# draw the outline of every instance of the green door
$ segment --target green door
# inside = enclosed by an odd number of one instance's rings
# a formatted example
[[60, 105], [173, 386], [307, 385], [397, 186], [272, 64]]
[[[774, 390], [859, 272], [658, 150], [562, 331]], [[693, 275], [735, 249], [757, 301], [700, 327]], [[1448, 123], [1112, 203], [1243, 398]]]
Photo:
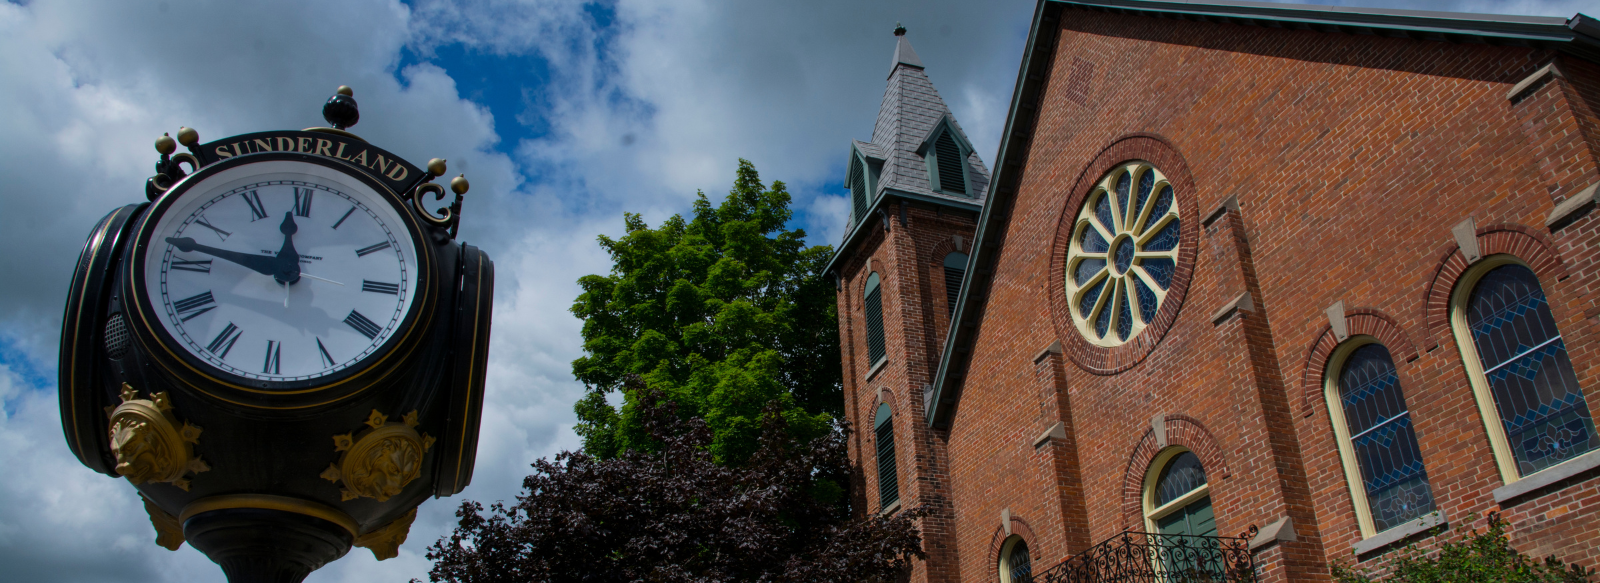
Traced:
[[1216, 545], [1215, 539], [1194, 537], [1215, 537], [1218, 532], [1210, 499], [1207, 495], [1157, 520], [1158, 532], [1164, 535], [1190, 535], [1161, 537], [1156, 541], [1162, 581], [1175, 582], [1194, 582], [1219, 580], [1224, 571]]
[[1215, 523], [1214, 514], [1209, 495], [1188, 505], [1158, 520], [1158, 531], [1163, 534], [1203, 536], [1217, 536], [1217, 528]]

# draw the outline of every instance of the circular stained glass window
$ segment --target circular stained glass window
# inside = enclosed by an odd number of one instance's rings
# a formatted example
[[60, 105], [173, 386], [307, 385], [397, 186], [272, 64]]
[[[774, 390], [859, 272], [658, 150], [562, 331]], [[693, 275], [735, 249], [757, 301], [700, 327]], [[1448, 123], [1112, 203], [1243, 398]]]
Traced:
[[1135, 337], [1154, 320], [1173, 282], [1180, 242], [1180, 217], [1173, 190], [1165, 176], [1147, 163], [1133, 162], [1116, 167], [1093, 188], [1076, 219], [1066, 266], [1066, 287], [1072, 318], [1083, 335], [1096, 345], [1109, 347], [1120, 345]]

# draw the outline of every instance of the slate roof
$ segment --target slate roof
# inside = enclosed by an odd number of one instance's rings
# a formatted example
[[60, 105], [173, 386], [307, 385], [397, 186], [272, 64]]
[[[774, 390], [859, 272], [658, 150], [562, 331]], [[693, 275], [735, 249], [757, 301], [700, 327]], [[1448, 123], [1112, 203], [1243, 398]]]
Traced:
[[[972, 172], [973, 196], [943, 194], [931, 190], [926, 162], [916, 151], [931, 130], [950, 111], [927, 76], [919, 59], [906, 36], [899, 36], [884, 96], [874, 128], [871, 142], [887, 154], [874, 194], [874, 201], [889, 189], [971, 205], [981, 205], [987, 191], [989, 171], [976, 151], [968, 157], [969, 168]], [[970, 142], [952, 114], [951, 124], [964, 141]]]
[[[885, 91], [870, 142], [852, 140], [852, 147], [873, 161], [882, 161], [882, 167], [868, 202], [870, 215], [890, 197], [908, 198], [975, 211], [980, 209], [987, 195], [991, 173], [977, 152], [972, 152], [967, 159], [971, 189], [970, 196], [940, 193], [932, 190], [926, 162], [917, 150], [939, 122], [948, 116], [951, 126], [963, 142], [971, 143], [925, 72], [921, 61], [906, 36], [898, 35]], [[826, 270], [830, 271], [865, 231], [860, 224], [853, 222]]]
[[993, 270], [1008, 227], [1025, 149], [1029, 144], [1053, 44], [1060, 27], [1056, 25], [1066, 9], [1104, 11], [1183, 20], [1465, 43], [1480, 43], [1541, 48], [1600, 63], [1600, 21], [1580, 13], [1568, 19], [1288, 4], [1223, 0], [1038, 0], [996, 159], [997, 167], [993, 191], [985, 196], [966, 273], [956, 301], [948, 337], [930, 390], [924, 391], [926, 422], [933, 427], [947, 421], [955, 409], [974, 340], [983, 323], [983, 313]]

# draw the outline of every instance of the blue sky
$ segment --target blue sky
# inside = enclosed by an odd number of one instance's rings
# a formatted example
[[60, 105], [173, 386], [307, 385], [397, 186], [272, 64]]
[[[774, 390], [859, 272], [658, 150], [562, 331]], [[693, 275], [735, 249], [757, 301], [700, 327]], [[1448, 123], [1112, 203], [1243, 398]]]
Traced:
[[[317, 582], [425, 579], [425, 547], [448, 532], [460, 500], [510, 500], [532, 460], [577, 446], [571, 406], [581, 393], [569, 365], [579, 355], [579, 322], [568, 313], [580, 276], [609, 269], [595, 237], [620, 234], [623, 211], [642, 213], [651, 224], [686, 210], [698, 190], [718, 200], [731, 184], [738, 157], [752, 159], [765, 180], [784, 180], [794, 196], [795, 221], [817, 245], [839, 241], [847, 214], [842, 185], [848, 140], [869, 138], [895, 45], [889, 31], [901, 21], [943, 97], [991, 167], [1034, 2], [1027, 0], [944, 2], [904, 0], [703, 0], [586, 2], [575, 0], [373, 0], [238, 2], [207, 0], [10, 0], [0, 3], [0, 135], [0, 169], [6, 177], [0, 226], [0, 344], [0, 500], [0, 562], [8, 579], [35, 581], [222, 581], [220, 570], [192, 548], [160, 550], [132, 487], [79, 466], [64, 446], [54, 394], [61, 309], [73, 261], [94, 222], [117, 206], [142, 200], [142, 183], [152, 170], [154, 137], [190, 125], [206, 140], [247, 132], [321, 125], [320, 105], [339, 84], [352, 85], [363, 115], [354, 132], [416, 162], [439, 156], [472, 180], [461, 237], [491, 253], [499, 269], [486, 415], [473, 485], [460, 496], [426, 502], [399, 557], [379, 563], [360, 548], [311, 576]], [[1369, 2], [1387, 7], [1569, 17], [1584, 7], [1581, 1]]]

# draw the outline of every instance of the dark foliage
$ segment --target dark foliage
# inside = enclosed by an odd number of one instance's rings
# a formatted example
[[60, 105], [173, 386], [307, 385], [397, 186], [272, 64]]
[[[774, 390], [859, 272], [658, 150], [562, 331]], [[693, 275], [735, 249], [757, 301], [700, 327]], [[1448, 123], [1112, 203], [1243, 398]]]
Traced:
[[715, 463], [709, 451], [712, 433], [699, 418], [682, 419], [676, 405], [659, 392], [628, 383], [638, 402], [642, 426], [657, 446], [648, 452], [632, 449], [605, 461], [581, 452], [564, 452], [553, 460], [538, 460], [515, 505], [493, 504], [487, 513], [479, 503], [468, 501], [458, 511], [459, 525], [453, 534], [430, 547], [427, 557], [435, 562], [429, 578], [435, 582], [613, 581], [706, 582], [849, 582], [896, 579], [912, 556], [922, 557], [920, 537], [912, 522], [924, 513], [914, 510], [888, 518], [852, 519], [842, 488], [848, 468], [843, 425], [805, 444], [795, 440], [777, 406], [767, 408], [753, 457], [736, 468]]

